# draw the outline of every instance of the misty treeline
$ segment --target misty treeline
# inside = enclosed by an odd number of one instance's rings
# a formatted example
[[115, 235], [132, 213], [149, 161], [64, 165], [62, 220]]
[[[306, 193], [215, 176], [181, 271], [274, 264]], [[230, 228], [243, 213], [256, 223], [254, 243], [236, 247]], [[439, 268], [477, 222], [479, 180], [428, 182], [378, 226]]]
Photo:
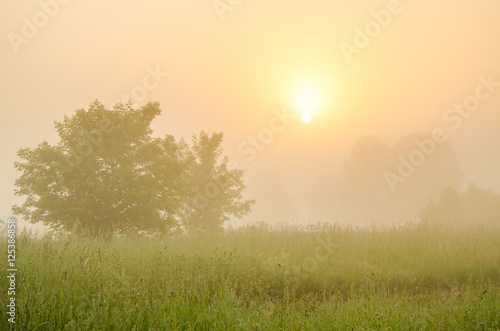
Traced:
[[191, 147], [182, 139], [177, 141], [172, 135], [166, 135], [162, 138], [153, 137], [150, 124], [161, 112], [159, 103], [153, 102], [135, 110], [131, 104], [117, 104], [109, 111], [97, 100], [86, 109], [78, 109], [71, 117], [65, 116], [63, 121], [54, 123], [60, 141], [54, 146], [42, 141], [35, 149], [24, 148], [17, 152], [21, 162], [15, 162], [15, 168], [22, 173], [15, 181], [17, 195], [26, 197], [22, 205], [13, 206], [14, 213], [33, 223], [40, 222], [55, 231], [75, 233], [83, 232], [92, 234], [131, 233], [168, 233], [195, 229], [216, 230], [231, 217], [241, 217], [249, 212], [254, 201], [243, 199], [242, 194], [245, 188], [242, 170], [229, 168], [228, 158], [222, 155], [223, 133], [208, 134], [203, 131], [198, 135], [194, 135]]
[[[72, 116], [54, 124], [60, 139], [54, 147], [43, 141], [35, 149], [23, 148], [17, 153], [22, 162], [15, 162], [15, 168], [22, 173], [15, 181], [17, 195], [25, 197], [24, 204], [13, 206], [14, 213], [33, 223], [41, 223], [56, 231], [75, 233], [170, 233], [202, 229], [206, 231], [220, 230], [223, 223], [233, 217], [240, 218], [249, 213], [255, 201], [243, 199], [243, 170], [231, 168], [227, 157], [222, 154], [223, 133], [193, 135], [191, 145], [170, 135], [160, 138], [152, 136], [151, 121], [162, 113], [158, 103], [150, 103], [136, 110], [130, 104], [116, 104], [111, 111], [95, 100], [87, 110], [78, 108]], [[424, 223], [438, 225], [500, 225], [500, 194], [471, 185], [462, 192], [464, 177], [457, 157], [448, 140], [428, 131], [402, 136], [391, 149], [376, 136], [366, 136], [357, 140], [343, 166], [340, 180], [333, 183], [325, 179], [316, 191], [327, 193], [310, 201], [312, 221], [325, 221], [340, 220], [346, 223], [360, 224], [405, 221], [416, 216]], [[269, 200], [277, 211], [284, 205], [290, 212], [294, 208], [288, 200], [279, 201], [287, 193], [275, 194], [272, 177], [264, 182], [271, 196]], [[277, 221], [288, 216], [284, 212]]]
[[404, 221], [416, 216], [422, 223], [447, 226], [454, 225], [500, 225], [500, 195], [489, 189], [482, 189], [471, 183], [461, 192], [464, 182], [464, 176], [461, 170], [459, 161], [449, 141], [430, 132], [419, 132], [401, 137], [391, 149], [376, 136], [366, 136], [358, 139], [351, 150], [350, 156], [343, 166], [342, 180], [339, 186], [339, 194], [344, 212], [343, 216], [348, 219], [368, 222], [392, 220], [397, 221]]

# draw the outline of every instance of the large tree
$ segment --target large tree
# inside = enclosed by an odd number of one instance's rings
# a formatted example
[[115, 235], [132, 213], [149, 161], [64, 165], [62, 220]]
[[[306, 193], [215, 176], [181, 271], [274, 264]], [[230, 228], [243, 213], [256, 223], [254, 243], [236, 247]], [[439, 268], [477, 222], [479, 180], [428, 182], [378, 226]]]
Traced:
[[384, 172], [388, 169], [389, 163], [388, 158], [390, 151], [388, 147], [376, 136], [364, 136], [357, 140], [350, 152], [350, 156], [344, 164], [342, 171], [343, 182], [340, 188], [340, 193], [347, 213], [346, 217], [351, 219], [372, 221], [380, 216], [385, 210], [386, 199], [388, 190], [382, 176]]
[[391, 156], [391, 166], [388, 170], [400, 177], [404, 181], [394, 184], [395, 191], [391, 193], [390, 197], [394, 204], [399, 210], [401, 215], [410, 214], [417, 214], [421, 207], [431, 199], [438, 197], [444, 188], [449, 186], [458, 189], [462, 186], [464, 178], [457, 155], [451, 144], [448, 140], [436, 140], [431, 132], [418, 132], [400, 137], [392, 149]]
[[203, 130], [199, 136], [193, 135], [193, 144], [190, 155], [193, 161], [190, 167], [191, 179], [195, 187], [195, 195], [187, 198], [183, 218], [188, 229], [202, 229], [206, 231], [219, 230], [224, 222], [233, 217], [240, 218], [250, 212], [251, 207], [255, 200], [243, 200], [242, 193], [246, 187], [243, 182], [243, 170], [230, 168], [228, 157], [222, 155], [222, 149], [223, 133], [206, 134]]
[[176, 224], [176, 217], [186, 195], [190, 195], [191, 189], [188, 173], [189, 161], [183, 148], [169, 134], [163, 138], [153, 138], [149, 123], [161, 113], [158, 103], [150, 103], [139, 109], [132, 109], [131, 104], [116, 104], [113, 110], [109, 110], [96, 100], [87, 110], [79, 109], [70, 117], [66, 116], [62, 122], [55, 122], [55, 127], [60, 138], [59, 144], [52, 146], [44, 141], [34, 149], [22, 149], [17, 153], [22, 162], [16, 162], [15, 167], [22, 173], [15, 183], [17, 187], [16, 194], [27, 197], [22, 205], [13, 207], [13, 212], [34, 223], [40, 222], [56, 230], [73, 231], [81, 229], [95, 233], [127, 230], [160, 231], [164, 232]]
[[420, 221], [424, 224], [428, 225], [449, 226], [492, 226], [496, 227], [500, 226], [500, 195], [492, 190], [480, 188], [473, 184], [470, 184], [465, 191], [460, 192], [454, 188], [448, 187], [443, 190], [439, 198], [431, 200], [421, 211], [420, 216]]
[[437, 140], [430, 132], [420, 132], [401, 137], [392, 149], [388, 147], [376, 136], [366, 136], [357, 140], [342, 171], [343, 181], [340, 190], [344, 205], [345, 217], [351, 220], [369, 222], [383, 220], [395, 221], [415, 217], [419, 210], [429, 199], [437, 197], [445, 186], [460, 187], [463, 178], [457, 158], [453, 149], [448, 141]]

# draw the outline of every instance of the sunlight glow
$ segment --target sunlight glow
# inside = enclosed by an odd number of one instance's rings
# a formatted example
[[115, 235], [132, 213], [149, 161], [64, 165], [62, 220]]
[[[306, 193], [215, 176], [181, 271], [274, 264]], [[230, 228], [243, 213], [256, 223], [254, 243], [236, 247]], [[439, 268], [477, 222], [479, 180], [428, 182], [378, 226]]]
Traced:
[[299, 91], [298, 92], [296, 96], [296, 104], [299, 110], [304, 112], [309, 113], [316, 111], [319, 107], [320, 103], [320, 98], [318, 94], [315, 90], [309, 89], [303, 89]]
[[312, 117], [310, 113], [303, 113], [301, 116], [301, 121], [305, 123], [309, 123], [312, 119]]

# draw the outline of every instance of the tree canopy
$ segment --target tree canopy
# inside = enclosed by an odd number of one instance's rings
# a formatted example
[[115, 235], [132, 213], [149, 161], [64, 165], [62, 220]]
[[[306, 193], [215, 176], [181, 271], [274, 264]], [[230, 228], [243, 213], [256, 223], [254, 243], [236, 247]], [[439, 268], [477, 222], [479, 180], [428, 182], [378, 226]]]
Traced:
[[351, 151], [349, 159], [345, 162], [342, 172], [342, 182], [340, 191], [345, 211], [345, 218], [366, 222], [378, 220], [387, 220], [391, 217], [397, 220], [407, 218], [417, 214], [420, 209], [432, 198], [439, 196], [441, 190], [447, 186], [458, 187], [462, 184], [463, 176], [455, 153], [449, 142], [434, 136], [431, 132], [418, 132], [399, 138], [393, 148], [388, 148], [377, 136], [365, 136], [356, 141]]
[[480, 188], [473, 184], [469, 184], [466, 190], [460, 192], [454, 188], [448, 187], [443, 190], [439, 198], [431, 200], [420, 212], [421, 223], [428, 225], [449, 226], [500, 226], [500, 195], [492, 190]]
[[195, 191], [195, 195], [189, 198], [185, 206], [185, 218], [187, 221], [186, 225], [190, 228], [201, 229], [210, 231], [219, 229], [222, 223], [230, 219], [230, 215], [240, 218], [249, 212], [255, 200], [243, 200], [242, 193], [246, 187], [242, 181], [243, 171], [238, 169], [231, 169], [229, 165], [229, 161], [227, 157], [222, 157], [222, 149], [221, 145], [223, 138], [222, 133], [215, 133], [210, 136], [202, 130], [199, 136], [193, 135], [193, 145], [189, 155], [193, 161], [190, 165], [190, 172], [193, 182]]
[[[15, 162], [15, 168], [22, 173], [15, 183], [17, 187], [16, 195], [27, 197], [22, 205], [13, 207], [13, 212], [33, 223], [41, 222], [54, 230], [61, 230], [70, 232], [84, 230], [94, 234], [130, 231], [160, 232], [165, 233], [172, 229], [185, 227], [194, 223], [205, 227], [204, 222], [210, 223], [209, 227], [218, 227], [232, 215], [241, 216], [250, 211], [251, 202], [240, 201], [244, 186], [242, 182], [243, 171], [227, 169], [227, 158], [217, 164], [222, 152], [222, 133], [214, 134], [211, 139], [203, 131], [191, 150], [183, 140], [177, 141], [170, 134], [160, 138], [153, 137], [150, 123], [161, 113], [159, 102], [150, 103], [138, 109], [133, 109], [131, 104], [116, 104], [111, 111], [96, 100], [87, 110], [79, 109], [71, 116], [65, 116], [62, 122], [54, 122], [60, 140], [54, 147], [43, 141], [34, 149], [24, 148], [17, 153], [22, 162]], [[205, 207], [193, 212], [192, 204], [203, 180], [228, 178], [226, 185]]]

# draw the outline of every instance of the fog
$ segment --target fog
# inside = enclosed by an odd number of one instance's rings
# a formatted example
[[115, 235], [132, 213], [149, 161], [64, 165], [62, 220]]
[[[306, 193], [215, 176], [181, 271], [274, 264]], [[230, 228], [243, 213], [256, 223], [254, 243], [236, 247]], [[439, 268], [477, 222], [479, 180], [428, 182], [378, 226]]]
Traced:
[[[500, 193], [500, 129], [500, 26], [498, 1], [431, 2], [427, 1], [234, 1], [232, 5], [215, 1], [67, 1], [42, 1], [4, 2], [0, 17], [0, 32], [1, 112], [0, 205], [4, 220], [11, 214], [11, 206], [23, 200], [14, 195], [14, 181], [20, 174], [12, 167], [21, 148], [34, 148], [44, 140], [54, 145], [59, 141], [53, 124], [81, 108], [86, 109], [96, 98], [111, 109], [115, 102], [130, 99], [138, 108], [150, 101], [159, 101], [163, 112], [152, 124], [155, 137], [170, 134], [188, 141], [202, 130], [224, 133], [224, 153], [245, 172], [245, 197], [257, 200], [251, 213], [230, 223], [234, 226], [260, 222], [288, 224], [326, 222], [361, 225], [405, 223], [419, 220], [419, 214], [431, 199], [444, 206], [449, 196], [464, 200], [472, 214], [480, 206], [467, 204], [471, 196], [487, 196], [487, 188]], [[299, 115], [308, 111], [313, 119], [308, 123], [301, 122]], [[307, 91], [313, 94], [304, 104], [297, 100]]]

